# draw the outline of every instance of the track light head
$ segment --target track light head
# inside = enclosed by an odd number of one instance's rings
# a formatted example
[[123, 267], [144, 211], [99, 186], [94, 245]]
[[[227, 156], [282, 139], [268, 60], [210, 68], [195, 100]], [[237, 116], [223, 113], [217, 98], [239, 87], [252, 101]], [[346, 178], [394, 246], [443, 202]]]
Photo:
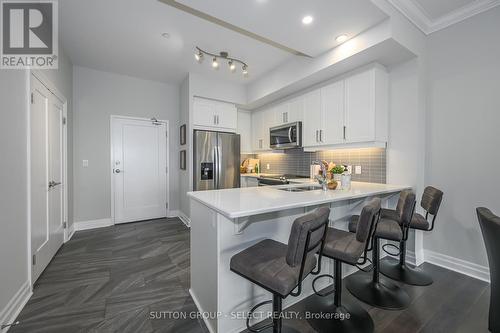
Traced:
[[219, 64], [216, 57], [214, 57], [212, 62], [212, 66], [214, 69], [218, 69], [219, 65]]

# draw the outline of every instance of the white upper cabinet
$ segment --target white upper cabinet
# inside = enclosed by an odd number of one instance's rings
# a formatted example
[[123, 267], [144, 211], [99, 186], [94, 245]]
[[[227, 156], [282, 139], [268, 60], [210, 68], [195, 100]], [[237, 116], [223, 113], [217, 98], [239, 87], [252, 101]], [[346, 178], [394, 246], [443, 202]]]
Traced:
[[355, 74], [311, 92], [305, 95], [303, 142], [304, 147], [314, 148], [324, 146], [353, 146], [361, 144], [365, 146], [377, 146], [384, 145], [387, 141], [388, 115], [388, 77], [386, 71], [380, 66], [376, 66]]
[[237, 124], [238, 122], [237, 132], [240, 136], [240, 152], [243, 154], [247, 154], [252, 153], [253, 149], [252, 144], [252, 134], [251, 117], [251, 113], [246, 111], [238, 110], [238, 117]]
[[321, 88], [321, 103], [322, 117], [320, 129], [320, 135], [319, 140], [321, 145], [329, 145], [342, 144], [344, 141], [344, 96], [344, 81], [340, 81]]
[[303, 117], [304, 103], [304, 96], [300, 96], [289, 101], [279, 104], [273, 108], [274, 112], [274, 126], [276, 126], [295, 122], [302, 121]]
[[221, 102], [200, 98], [194, 98], [193, 105], [193, 124], [198, 127], [218, 129], [226, 131], [236, 131], [237, 127], [237, 110], [234, 104]]
[[304, 99], [303, 134], [303, 146], [305, 147], [316, 146], [320, 144], [319, 137], [319, 130], [321, 126], [323, 117], [322, 115], [321, 100], [321, 94], [319, 89], [310, 92], [304, 95]]
[[303, 147], [315, 147], [319, 146], [339, 144], [344, 142], [343, 125], [344, 127], [344, 94], [343, 81], [339, 81], [319, 89], [313, 91], [305, 95], [304, 109], [303, 134]]
[[252, 147], [255, 152], [269, 150], [269, 127], [300, 121], [304, 122], [302, 135], [303, 147], [307, 150], [332, 149], [339, 147], [359, 147], [384, 146], [388, 139], [388, 75], [385, 69], [379, 65], [374, 65], [366, 69], [355, 72], [327, 85], [271, 107], [252, 113]]

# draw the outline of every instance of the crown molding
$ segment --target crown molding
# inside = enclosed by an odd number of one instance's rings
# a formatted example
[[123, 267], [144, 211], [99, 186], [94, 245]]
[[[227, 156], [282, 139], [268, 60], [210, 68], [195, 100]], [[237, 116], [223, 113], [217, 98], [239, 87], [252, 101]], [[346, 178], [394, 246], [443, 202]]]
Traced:
[[500, 0], [477, 0], [470, 3], [436, 19], [431, 19], [430, 15], [414, 0], [388, 0], [392, 5], [404, 15], [423, 32], [428, 35], [462, 21], [473, 16], [486, 11], [500, 5]]

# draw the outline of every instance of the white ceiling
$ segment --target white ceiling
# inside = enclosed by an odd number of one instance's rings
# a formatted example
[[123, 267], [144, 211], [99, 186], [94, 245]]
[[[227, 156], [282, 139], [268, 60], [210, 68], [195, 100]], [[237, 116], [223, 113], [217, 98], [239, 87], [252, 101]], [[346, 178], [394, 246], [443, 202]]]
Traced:
[[[282, 50], [227, 29], [155, 0], [60, 0], [60, 33], [63, 47], [73, 64], [158, 81], [179, 83], [189, 71], [217, 79], [248, 83], [295, 56]], [[367, 29], [386, 18], [385, 14], [367, 0], [327, 0], [305, 1], [277, 0], [182, 0], [183, 4], [194, 7], [218, 18], [307, 54], [316, 56], [336, 46], [335, 37], [343, 32], [353, 36]], [[214, 52], [228, 51], [232, 57], [240, 58], [249, 64], [250, 75], [245, 79], [240, 72], [230, 73], [224, 65], [215, 72], [207, 62], [201, 64], [196, 63], [193, 56], [195, 45]], [[300, 21], [304, 15], [314, 15], [314, 22], [305, 28]], [[171, 36], [167, 40], [160, 35], [167, 31]]]
[[429, 34], [440, 30], [490, 9], [500, 4], [500, 0], [389, 0], [392, 4], [420, 29], [425, 33]]
[[[369, 1], [363, 0], [320, 0], [310, 1], [276, 0], [248, 0], [244, 1], [226, 0], [209, 1], [205, 0], [178, 0], [176, 1], [247, 30], [275, 41], [311, 56], [315, 57], [338, 45], [335, 38], [343, 33], [352, 37], [384, 20], [388, 17], [377, 7]], [[302, 22], [302, 18], [308, 15], [314, 19], [310, 25], [305, 26]]]

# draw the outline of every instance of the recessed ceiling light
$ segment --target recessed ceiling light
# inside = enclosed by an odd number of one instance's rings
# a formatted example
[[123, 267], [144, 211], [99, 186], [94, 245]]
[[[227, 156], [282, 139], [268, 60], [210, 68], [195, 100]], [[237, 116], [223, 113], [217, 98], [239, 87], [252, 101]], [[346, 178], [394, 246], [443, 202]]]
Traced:
[[161, 36], [168, 39], [169, 37], [170, 39], [170, 34], [167, 32], [165, 32], [161, 34]]
[[348, 38], [348, 36], [344, 34], [341, 34], [343, 35], [338, 35], [340, 36], [336, 37], [336, 41], [339, 43], [341, 43], [345, 42]]
[[302, 23], [306, 25], [308, 25], [312, 23], [313, 21], [313, 17], [308, 15], [309, 16], [305, 16], [302, 20]]

